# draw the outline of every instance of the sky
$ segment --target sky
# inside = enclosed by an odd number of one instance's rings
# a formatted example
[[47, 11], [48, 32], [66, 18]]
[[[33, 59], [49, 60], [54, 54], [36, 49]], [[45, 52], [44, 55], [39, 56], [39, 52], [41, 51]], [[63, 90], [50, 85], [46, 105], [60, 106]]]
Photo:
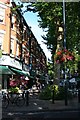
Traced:
[[[42, 30], [43, 29], [39, 27], [39, 22], [38, 24], [39, 16], [38, 18], [37, 13], [29, 12], [28, 11], [23, 14], [23, 15], [29, 27], [30, 26], [31, 27], [31, 31], [32, 31], [35, 37], [43, 50], [43, 51], [45, 54], [47, 58], [48, 61], [48, 57], [51, 61], [51, 54], [49, 50], [48, 51], [47, 46], [41, 41], [44, 41], [42, 37], [40, 36], [45, 35], [47, 34]], [[26, 3], [22, 4], [25, 6], [22, 8], [23, 11], [26, 10], [26, 7], [24, 7], [28, 4]], [[14, 0], [18, 5], [20, 3], [21, 4], [20, 0], [16, 0], [18, 1]], [[19, 3], [18, 4], [18, 2], [19, 2]]]
[[33, 33], [38, 42], [43, 50], [47, 58], [48, 60], [48, 58], [51, 59], [51, 54], [49, 50], [48, 50], [46, 45], [42, 43], [44, 42], [41, 41], [44, 41], [42, 37], [41, 36], [41, 35], [45, 35], [46, 33], [41, 29], [43, 28], [39, 28], [39, 23], [38, 22], [39, 18], [37, 17], [37, 13], [29, 12], [25, 12], [24, 15], [24, 17], [28, 25], [30, 26]]

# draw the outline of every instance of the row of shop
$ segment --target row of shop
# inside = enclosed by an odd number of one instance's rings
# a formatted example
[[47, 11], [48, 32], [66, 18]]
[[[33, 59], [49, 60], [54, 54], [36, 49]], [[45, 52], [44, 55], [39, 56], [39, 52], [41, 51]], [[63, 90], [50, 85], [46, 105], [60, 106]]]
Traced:
[[[33, 71], [32, 70], [30, 74], [29, 67], [26, 65], [21, 65], [23, 64], [19, 62], [21, 61], [14, 60], [14, 58], [9, 57], [11, 56], [3, 55], [0, 59], [0, 88], [4, 89], [8, 89], [12, 86], [19, 86], [23, 84], [26, 85], [26, 89], [27, 87], [29, 88], [34, 84], [35, 84], [36, 81], [41, 81], [39, 82], [44, 83], [45, 81], [45, 77], [42, 75], [35, 75], [37, 74]], [[22, 66], [24, 66], [23, 70], [22, 67]], [[4, 63], [3, 61], [4, 59]]]
[[24, 77], [24, 80], [28, 81], [30, 76], [29, 73], [29, 68], [26, 67], [26, 65], [24, 65], [24, 71], [22, 68], [22, 64], [19, 60], [15, 60], [15, 59], [7, 55], [2, 55], [2, 57], [0, 59], [0, 87], [3, 89], [8, 89], [10, 86], [10, 81], [17, 81], [21, 79], [21, 77]]
[[[9, 66], [0, 66], [0, 85], [2, 89], [6, 89], [10, 88], [11, 85], [12, 87], [11, 82], [17, 83], [15, 86], [19, 85], [17, 84], [21, 82], [19, 81], [22, 81], [22, 83], [27, 83], [27, 81], [28, 81], [30, 76], [28, 75], [30, 74], [22, 70], [19, 70], [15, 68], [13, 68]], [[14, 86], [14, 85], [13, 84], [13, 86]]]
[[[30, 80], [26, 80], [28, 81], [28, 87], [30, 87], [35, 83], [37, 75], [41, 75], [38, 78], [42, 79], [43, 82], [44, 78], [41, 76], [44, 76], [48, 73], [47, 66], [46, 62], [47, 60], [46, 56], [38, 42], [27, 23], [26, 22], [20, 11], [20, 9], [16, 9], [16, 13], [13, 9], [15, 9], [16, 5], [16, 3], [15, 2], [11, 2], [11, 3], [7, 5], [6, 5], [3, 0], [0, 4], [1, 12], [1, 16], [3, 17], [3, 21], [0, 24], [0, 41], [1, 39], [0, 48], [0, 84], [1, 88], [6, 89], [10, 88], [9, 87], [9, 81], [12, 80], [15, 85], [20, 81], [22, 80], [22, 77], [25, 81], [25, 78]], [[19, 80], [16, 80], [17, 79]]]

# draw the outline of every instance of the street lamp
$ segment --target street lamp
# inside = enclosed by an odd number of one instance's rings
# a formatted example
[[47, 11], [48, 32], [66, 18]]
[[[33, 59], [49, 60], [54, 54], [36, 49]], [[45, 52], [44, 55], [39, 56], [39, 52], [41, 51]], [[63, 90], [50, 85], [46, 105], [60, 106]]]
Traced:
[[[66, 49], [66, 31], [65, 18], [65, 0], [63, 0], [63, 30], [64, 34], [63, 32], [64, 36], [63, 45], [64, 49]], [[64, 76], [66, 80], [66, 64], [64, 67]], [[66, 62], [66, 61], [65, 60], [65, 62]]]
[[[66, 31], [65, 18], [65, 0], [63, 0], [63, 24], [64, 30], [63, 28], [64, 33], [64, 37], [63, 46], [65, 50], [66, 48]], [[66, 102], [68, 102], [67, 97], [67, 82], [66, 80], [65, 83], [65, 105], [69, 104]], [[65, 63], [64, 69], [64, 73], [65, 81], [66, 79], [66, 65]], [[66, 61], [65, 62], [66, 64]]]
[[63, 23], [64, 31], [63, 29], [64, 33], [64, 41], [63, 44], [65, 50], [66, 48], [66, 32], [65, 19], [65, 0], [63, 0]]

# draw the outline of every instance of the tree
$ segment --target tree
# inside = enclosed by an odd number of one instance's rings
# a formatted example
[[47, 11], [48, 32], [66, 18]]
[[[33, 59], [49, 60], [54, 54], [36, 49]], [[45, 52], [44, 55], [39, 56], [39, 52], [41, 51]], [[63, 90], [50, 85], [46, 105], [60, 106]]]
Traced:
[[[32, 11], [30, 8], [31, 5], [33, 7], [34, 12], [38, 12], [38, 17], [42, 18], [39, 21], [39, 26], [43, 28], [43, 30], [48, 31], [47, 32], [46, 36], [43, 35], [44, 42], [47, 46], [48, 49], [50, 49], [52, 55], [52, 59], [54, 63], [54, 56], [57, 48], [57, 44], [60, 43], [61, 43], [63, 47], [63, 37], [64, 39], [63, 30], [62, 32], [58, 31], [60, 26], [61, 27], [63, 28], [63, 3], [61, 2], [36, 2], [38, 3], [33, 3], [27, 7]], [[66, 48], [72, 52], [79, 54], [80, 52], [80, 39], [79, 41], [80, 34], [79, 30], [80, 24], [80, 1], [79, 3], [77, 2], [67, 2], [65, 3], [66, 7], [66, 12], [65, 10], [66, 14]], [[58, 40], [58, 38], [60, 34], [62, 35], [62, 39]], [[47, 27], [47, 30], [46, 29]]]
[[[42, 36], [45, 41], [44, 43], [48, 46], [46, 47], [51, 50], [52, 55], [54, 55], [56, 50], [57, 44], [57, 39], [60, 34], [60, 31], [59, 33], [58, 28], [61, 26], [63, 29], [63, 3], [61, 2], [46, 2], [46, 0], [44, 0], [44, 3], [43, 0], [37, 0], [37, 2], [35, 3], [33, 2], [28, 5], [27, 6], [26, 10], [22, 13], [29, 11], [38, 12], [38, 17], [40, 17], [39, 23], [39, 27], [41, 27], [43, 28], [43, 30], [48, 31], [47, 32], [46, 36]], [[66, 33], [67, 49], [69, 49], [73, 51], [75, 47], [78, 52], [79, 52], [80, 50], [80, 43], [79, 39], [80, 35], [79, 29], [80, 25], [80, 2], [67, 2], [65, 3], [66, 7]], [[16, 6], [18, 7], [13, 9], [21, 8], [23, 5], [19, 3], [20, 4]], [[25, 0], [24, 2], [26, 2]], [[47, 30], [46, 29], [47, 27]], [[62, 34], [63, 36], [63, 33]], [[63, 40], [63, 37], [62, 38]]]
[[48, 61], [47, 65], [48, 69], [48, 72], [50, 80], [53, 79], [54, 79], [54, 75], [53, 68], [53, 63], [50, 61]]
[[[62, 15], [63, 4], [60, 2], [37, 2], [36, 4], [32, 3], [32, 5], [34, 8], [34, 12], [38, 12], [38, 16], [42, 19], [39, 20], [39, 26], [43, 28], [45, 31], [47, 27], [47, 32], [46, 36], [42, 36], [45, 41], [44, 43], [47, 45], [48, 49], [50, 49], [52, 54], [54, 54], [56, 49], [57, 43], [57, 39], [59, 34], [60, 34], [58, 30], [58, 29], [60, 25], [63, 29], [63, 13]], [[67, 45], [67, 49], [69, 49], [73, 50], [75, 47], [79, 52], [79, 45], [77, 44], [80, 44], [79, 39], [80, 34], [79, 30], [80, 22], [80, 12], [79, 14], [80, 8], [80, 1], [79, 3], [77, 2], [69, 2], [65, 3], [66, 5], [66, 35]], [[31, 10], [29, 5], [28, 8], [30, 10]]]
[[[63, 47], [63, 43], [64, 35], [62, 30], [60, 33], [59, 28], [60, 27], [64, 28], [63, 27], [63, 3], [61, 2], [45, 2], [39, 1], [36, 3], [30, 3], [27, 7], [27, 11], [31, 11], [35, 12], [33, 13], [38, 12], [38, 17], [40, 17], [39, 24], [39, 26], [43, 28], [44, 31], [48, 31], [47, 32], [46, 36], [43, 35], [44, 42], [47, 46], [48, 49], [50, 49], [52, 56], [53, 64], [54, 62], [54, 57], [57, 47], [57, 45], [58, 43], [62, 45]], [[80, 54], [80, 39], [79, 41], [80, 35], [79, 29], [80, 25], [80, 2], [67, 2], [65, 3], [66, 7], [65, 11], [66, 13], [66, 48], [70, 51], [75, 53], [75, 57], [77, 52], [77, 54]], [[62, 38], [60, 39], [57, 38], [61, 35], [62, 35]]]

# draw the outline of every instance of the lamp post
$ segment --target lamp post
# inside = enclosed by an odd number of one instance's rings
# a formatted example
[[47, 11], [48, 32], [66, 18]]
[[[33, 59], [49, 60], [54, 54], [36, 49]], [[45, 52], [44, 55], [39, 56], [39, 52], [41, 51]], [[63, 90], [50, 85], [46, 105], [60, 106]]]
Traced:
[[66, 48], [66, 32], [65, 19], [65, 0], [63, 0], [63, 21], [64, 33], [64, 41], [63, 44], [65, 50]]
[[[63, 45], [64, 49], [66, 49], [66, 31], [65, 18], [65, 0], [63, 0], [63, 33], [64, 31], [63, 35], [64, 33]], [[66, 80], [66, 65], [65, 63], [64, 70], [64, 76]], [[66, 64], [66, 59], [65, 62]]]
[[[66, 49], [66, 31], [65, 18], [65, 0], [63, 0], [63, 23], [64, 31], [63, 29], [64, 34], [64, 38], [63, 45], [64, 49]], [[67, 96], [67, 82], [66, 80], [65, 83], [65, 103], [66, 107], [68, 103]], [[65, 61], [64, 69], [64, 73], [65, 81], [66, 79], [66, 59]]]

